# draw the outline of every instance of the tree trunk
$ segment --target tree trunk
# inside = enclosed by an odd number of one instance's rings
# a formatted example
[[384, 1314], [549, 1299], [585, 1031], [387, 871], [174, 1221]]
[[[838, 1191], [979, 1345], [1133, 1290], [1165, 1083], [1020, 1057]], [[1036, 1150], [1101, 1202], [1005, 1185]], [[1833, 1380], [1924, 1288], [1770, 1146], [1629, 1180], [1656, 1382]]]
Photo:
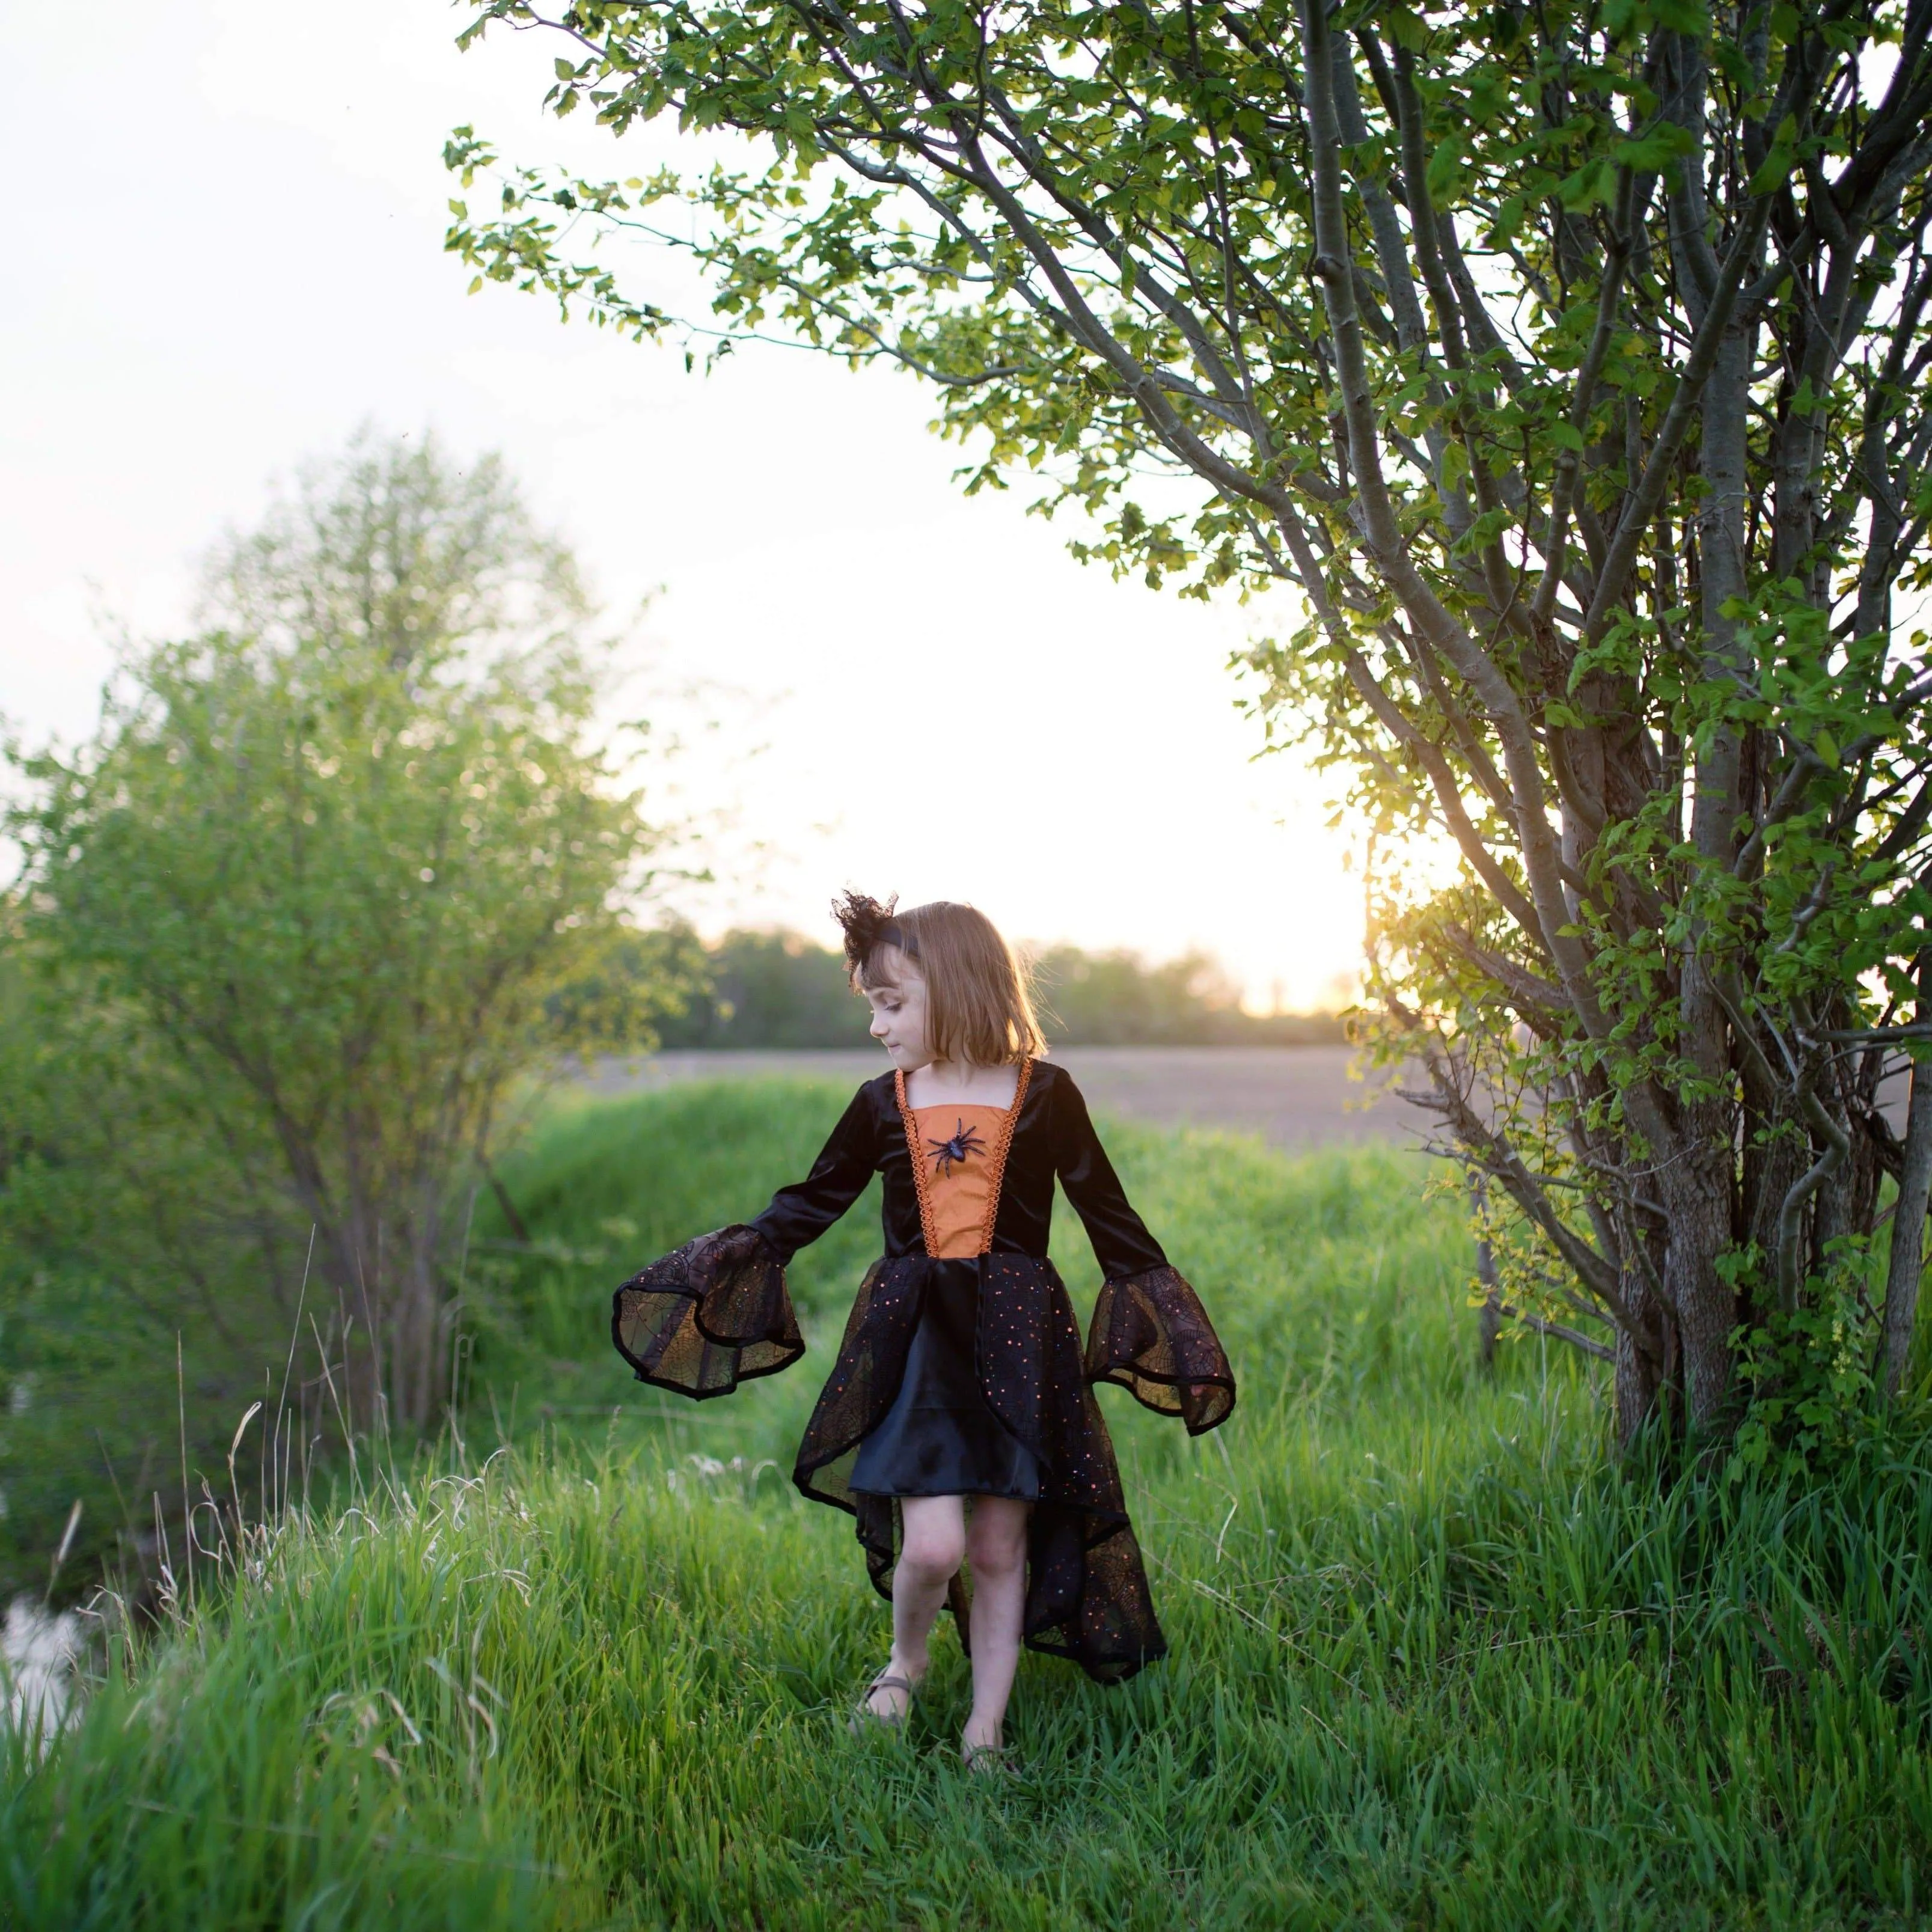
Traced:
[[[1676, 1316], [1681, 1341], [1685, 1421], [1694, 1432], [1720, 1425], [1730, 1392], [1736, 1297], [1716, 1270], [1718, 1258], [1733, 1244], [1733, 1160], [1730, 1110], [1721, 1101], [1702, 1100], [1684, 1109], [1681, 1155], [1657, 1177], [1670, 1226], [1664, 1274], [1666, 1294]], [[1708, 675], [1720, 680], [1748, 671], [1748, 654], [1741, 652], [1735, 602], [1746, 590], [1744, 548], [1750, 341], [1748, 332], [1734, 330], [1723, 339], [1704, 399], [1700, 465], [1708, 491], [1697, 524], [1702, 649]], [[1735, 730], [1712, 730], [1697, 757], [1691, 818], [1692, 840], [1702, 859], [1727, 867], [1734, 856], [1742, 801], [1743, 746]], [[1732, 1079], [1727, 1017], [1706, 968], [1689, 947], [1682, 962], [1679, 1004], [1682, 1047], [1706, 1080], [1720, 1090]]]
[[[1932, 1196], [1932, 1063], [1913, 1061], [1905, 1147], [1889, 1254], [1883, 1324], [1882, 1381], [1885, 1396], [1893, 1400], [1898, 1394], [1915, 1325], [1923, 1258], [1923, 1240], [1929, 1199]], [[1922, 1018], [1931, 1002], [1923, 995], [1932, 979], [1932, 964], [1922, 968], [1918, 1014]]]
[[[1619, 1450], [1628, 1450], [1642, 1426], [1657, 1410], [1663, 1386], [1660, 1362], [1643, 1352], [1629, 1334], [1619, 1328], [1616, 1338], [1614, 1370], [1614, 1399], [1616, 1432]], [[1628, 1304], [1644, 1327], [1661, 1329], [1648, 1286], [1638, 1286], [1629, 1296]]]
[[406, 1276], [398, 1295], [394, 1331], [396, 1360], [393, 1374], [397, 1419], [414, 1428], [424, 1428], [435, 1419], [443, 1402], [446, 1386], [442, 1287], [430, 1240], [412, 1242], [408, 1258]]
[[[1502, 1324], [1503, 1310], [1492, 1244], [1485, 1232], [1478, 1234], [1475, 1242], [1475, 1271], [1478, 1283], [1484, 1291], [1484, 1299], [1479, 1312], [1478, 1350], [1479, 1366], [1486, 1372], [1494, 1369], [1496, 1346]], [[1486, 1187], [1480, 1174], [1472, 1174], [1469, 1184], [1472, 1205], [1480, 1226], [1486, 1228]]]
[[1486, 1292], [1479, 1314], [1478, 1358], [1480, 1366], [1486, 1371], [1493, 1370], [1497, 1342], [1502, 1324], [1502, 1306], [1492, 1244], [1486, 1236], [1477, 1240], [1477, 1276]]
[[1626, 1215], [1620, 1231], [1620, 1294], [1632, 1320], [1629, 1329], [1619, 1324], [1616, 1334], [1612, 1402], [1618, 1450], [1628, 1451], [1643, 1426], [1662, 1409], [1666, 1425], [1682, 1418], [1681, 1405], [1673, 1418], [1670, 1404], [1682, 1359], [1676, 1325], [1651, 1285], [1663, 1276], [1665, 1244], [1633, 1215]]
[[1717, 1270], [1718, 1258], [1732, 1244], [1730, 1148], [1720, 1135], [1720, 1109], [1708, 1106], [1696, 1111], [1709, 1116], [1701, 1137], [1686, 1136], [1686, 1151], [1682, 1160], [1659, 1178], [1670, 1224], [1664, 1271], [1665, 1291], [1678, 1316], [1686, 1423], [1694, 1432], [1714, 1428], [1722, 1421], [1731, 1389], [1732, 1360], [1730, 1338], [1736, 1324], [1736, 1298]]

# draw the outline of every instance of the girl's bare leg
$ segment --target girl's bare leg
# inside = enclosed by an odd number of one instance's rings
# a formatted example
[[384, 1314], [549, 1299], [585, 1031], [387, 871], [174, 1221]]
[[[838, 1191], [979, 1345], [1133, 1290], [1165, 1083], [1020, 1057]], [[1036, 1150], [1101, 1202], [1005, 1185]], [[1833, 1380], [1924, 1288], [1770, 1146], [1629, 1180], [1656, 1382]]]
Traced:
[[970, 1629], [974, 1701], [962, 1740], [968, 1746], [998, 1748], [1003, 1742], [1003, 1724], [1021, 1648], [1025, 1588], [1029, 1504], [1012, 1498], [976, 1497], [967, 1541], [972, 1582]]
[[[958, 1496], [901, 1498], [902, 1544], [893, 1580], [893, 1642], [885, 1674], [901, 1676], [916, 1684], [928, 1667], [928, 1636], [952, 1576], [958, 1571], [967, 1549], [963, 1502]], [[910, 1701], [906, 1692], [881, 1689], [870, 1697], [868, 1706], [874, 1715], [889, 1719], [904, 1714]], [[978, 1624], [976, 1610], [973, 1635], [976, 1646]]]

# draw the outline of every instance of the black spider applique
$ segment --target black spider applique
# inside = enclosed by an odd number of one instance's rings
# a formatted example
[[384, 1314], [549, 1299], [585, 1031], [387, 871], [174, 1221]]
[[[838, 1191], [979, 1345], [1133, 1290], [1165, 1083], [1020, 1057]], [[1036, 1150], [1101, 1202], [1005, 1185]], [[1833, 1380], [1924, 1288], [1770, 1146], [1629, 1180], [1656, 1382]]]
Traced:
[[945, 1141], [928, 1139], [927, 1145], [932, 1151], [935, 1172], [941, 1178], [948, 1176], [953, 1165], [963, 1163], [971, 1153], [983, 1150], [984, 1143], [976, 1128], [967, 1127], [962, 1119], [956, 1118], [956, 1133]]

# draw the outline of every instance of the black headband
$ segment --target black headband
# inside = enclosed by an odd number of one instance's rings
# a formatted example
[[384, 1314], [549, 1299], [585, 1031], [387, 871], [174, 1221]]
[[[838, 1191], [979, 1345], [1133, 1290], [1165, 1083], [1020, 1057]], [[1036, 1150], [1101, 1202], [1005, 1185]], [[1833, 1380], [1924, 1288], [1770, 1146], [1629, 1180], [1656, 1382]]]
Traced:
[[880, 945], [892, 945], [916, 959], [920, 948], [913, 932], [895, 916], [896, 897], [883, 902], [849, 890], [833, 903], [832, 911], [843, 932], [844, 954], [849, 967], [856, 973]]

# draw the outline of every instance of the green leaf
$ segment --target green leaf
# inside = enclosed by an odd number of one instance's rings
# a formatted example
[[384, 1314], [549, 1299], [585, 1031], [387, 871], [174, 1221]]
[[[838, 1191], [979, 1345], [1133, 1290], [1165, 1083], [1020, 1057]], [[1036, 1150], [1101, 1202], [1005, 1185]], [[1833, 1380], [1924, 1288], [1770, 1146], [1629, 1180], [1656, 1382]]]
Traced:
[[1468, 554], [1483, 549], [1496, 542], [1515, 520], [1513, 513], [1505, 506], [1498, 506], [1475, 518], [1453, 548], [1457, 554]]
[[1505, 249], [1521, 229], [1527, 210], [1527, 198], [1519, 194], [1508, 199], [1498, 210], [1489, 237], [1490, 245], [1499, 250]]
[[1584, 439], [1577, 429], [1567, 420], [1559, 420], [1552, 426], [1550, 433], [1550, 440], [1558, 448], [1581, 453], [1586, 447]]
[[1720, 72], [1732, 86], [1748, 94], [1755, 91], [1756, 77], [1750, 62], [1739, 48], [1720, 38], [1711, 44], [1711, 54]]
[[1438, 145], [1428, 163], [1424, 178], [1432, 200], [1440, 206], [1450, 198], [1461, 176], [1464, 142], [1460, 136], [1451, 136]]
[[1565, 208], [1573, 212], [1584, 213], [1593, 206], [1609, 205], [1615, 196], [1616, 170], [1614, 164], [1605, 157], [1586, 164], [1558, 184], [1558, 195]]
[[1748, 193], [1754, 197], [1773, 193], [1788, 179], [1796, 164], [1796, 157], [1792, 150], [1774, 146], [1762, 166], [1752, 176], [1748, 184]]
[[1695, 143], [1688, 130], [1670, 122], [1661, 122], [1647, 130], [1641, 137], [1620, 142], [1613, 152], [1618, 164], [1641, 172], [1660, 173], [1677, 159], [1690, 152]]
[[1777, 129], [1772, 148], [1763, 164], [1750, 179], [1748, 191], [1754, 196], [1774, 192], [1790, 176], [1796, 166], [1798, 131], [1795, 116], [1786, 115]]
[[1398, 5], [1389, 8], [1382, 14], [1378, 24], [1394, 44], [1411, 52], [1421, 52], [1426, 49], [1430, 38], [1429, 30], [1423, 21], [1406, 7]]

